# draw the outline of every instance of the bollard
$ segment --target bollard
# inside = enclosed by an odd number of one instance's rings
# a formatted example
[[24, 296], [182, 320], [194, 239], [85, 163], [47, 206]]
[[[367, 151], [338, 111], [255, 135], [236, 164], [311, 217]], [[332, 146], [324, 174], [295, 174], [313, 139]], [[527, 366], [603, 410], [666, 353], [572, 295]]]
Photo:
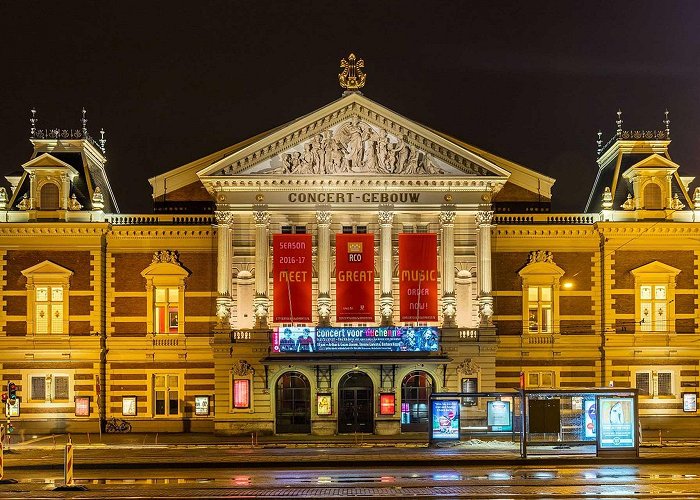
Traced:
[[74, 478], [74, 461], [73, 444], [69, 433], [68, 437], [68, 441], [65, 446], [64, 459], [64, 485], [55, 488], [54, 491], [83, 491], [87, 490], [87, 487], [82, 485], [76, 485]]
[[67, 486], [74, 486], [73, 463], [73, 444], [69, 435], [68, 441], [65, 448], [64, 463], [64, 484]]
[[4, 478], [4, 444], [5, 430], [5, 426], [0, 425], [0, 484], [14, 484], [18, 482], [14, 479], [8, 479]]

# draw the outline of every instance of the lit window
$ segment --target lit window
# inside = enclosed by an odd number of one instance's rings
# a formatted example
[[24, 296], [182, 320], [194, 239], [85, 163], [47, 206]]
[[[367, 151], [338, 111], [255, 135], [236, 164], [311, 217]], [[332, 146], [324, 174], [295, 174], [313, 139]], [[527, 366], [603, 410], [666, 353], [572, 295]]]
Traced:
[[667, 314], [667, 290], [665, 285], [640, 285], [640, 318], [641, 316], [640, 329], [643, 331], [666, 331], [668, 327]]
[[154, 375], [154, 382], [155, 415], [162, 415], [171, 416], [179, 414], [179, 375], [165, 374], [167, 375]]
[[243, 409], [250, 408], [250, 379], [233, 379], [233, 407], [237, 409]]
[[552, 333], [552, 287], [542, 286], [530, 286], [528, 289], [528, 328], [531, 333]]
[[154, 315], [154, 333], [178, 333], [179, 325], [179, 292], [178, 288], [169, 288], [157, 287], [155, 290]]
[[35, 332], [42, 334], [50, 333], [57, 334], [62, 334], [64, 329], [64, 318], [63, 314], [64, 310], [63, 297], [64, 295], [62, 286], [38, 286], [35, 290]]

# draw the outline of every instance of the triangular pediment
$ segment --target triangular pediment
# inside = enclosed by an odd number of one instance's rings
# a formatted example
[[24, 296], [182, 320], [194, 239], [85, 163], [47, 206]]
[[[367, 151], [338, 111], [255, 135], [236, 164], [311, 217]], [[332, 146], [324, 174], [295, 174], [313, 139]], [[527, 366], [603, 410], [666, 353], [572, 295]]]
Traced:
[[44, 153], [25, 163], [21, 166], [28, 171], [38, 168], [46, 168], [64, 170], [68, 170], [74, 174], [78, 174], [76, 169], [67, 163], [48, 153]]
[[474, 177], [505, 181], [510, 175], [508, 171], [443, 136], [376, 103], [358, 93], [352, 93], [312, 113], [274, 130], [199, 171], [197, 175], [207, 186], [217, 179], [275, 177], [302, 178], [308, 176], [355, 177], [359, 176], [428, 178], [433, 177]]
[[72, 271], [48, 260], [42, 262], [21, 271], [21, 272], [26, 278], [31, 276], [35, 278], [39, 277], [46, 278], [54, 277], [57, 278], [66, 278], [73, 275]]
[[633, 276], [642, 275], [667, 275], [677, 276], [681, 271], [681, 270], [661, 262], [657, 261], [654, 261], [630, 271]]
[[674, 172], [679, 168], [678, 164], [665, 157], [655, 153], [630, 166], [623, 175], [627, 175], [627, 173], [636, 170], [645, 169], [670, 171]]

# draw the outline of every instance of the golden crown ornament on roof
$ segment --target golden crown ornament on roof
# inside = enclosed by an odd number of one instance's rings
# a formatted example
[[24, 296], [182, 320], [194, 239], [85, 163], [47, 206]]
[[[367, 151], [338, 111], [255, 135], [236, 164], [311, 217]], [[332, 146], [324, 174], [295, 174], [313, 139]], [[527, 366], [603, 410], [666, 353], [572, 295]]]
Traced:
[[344, 70], [338, 75], [340, 86], [349, 91], [355, 91], [363, 87], [367, 76], [362, 72], [361, 68], [364, 68], [364, 59], [359, 59], [351, 52], [347, 59], [343, 58], [340, 62], [340, 66]]

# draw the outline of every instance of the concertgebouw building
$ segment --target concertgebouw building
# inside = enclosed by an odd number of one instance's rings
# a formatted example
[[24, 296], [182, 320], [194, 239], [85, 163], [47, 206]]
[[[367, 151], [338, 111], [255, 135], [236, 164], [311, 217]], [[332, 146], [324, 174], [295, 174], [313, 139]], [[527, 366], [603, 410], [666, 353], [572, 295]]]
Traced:
[[669, 156], [669, 122], [659, 131], [627, 131], [619, 115], [613, 139], [598, 148], [596, 180], [584, 211], [574, 214], [550, 213], [553, 179], [405, 118], [360, 93], [364, 78], [352, 56], [339, 77], [346, 93], [339, 99], [289, 123], [149, 179], [153, 191], [154, 214], [121, 214], [110, 187], [104, 142], [90, 138], [84, 114], [81, 130], [39, 129], [32, 113], [29, 161], [4, 177], [8, 183], [0, 192], [0, 369], [1, 381], [17, 383], [17, 404], [5, 407], [15, 426], [28, 432], [97, 431], [99, 423], [112, 416], [130, 421], [135, 431], [212, 431], [226, 435], [256, 432], [330, 434], [356, 432], [390, 435], [426, 430], [430, 392], [507, 390], [513, 388], [637, 387], [643, 425], [694, 425], [683, 396], [697, 393], [700, 379], [700, 221], [700, 193]]

